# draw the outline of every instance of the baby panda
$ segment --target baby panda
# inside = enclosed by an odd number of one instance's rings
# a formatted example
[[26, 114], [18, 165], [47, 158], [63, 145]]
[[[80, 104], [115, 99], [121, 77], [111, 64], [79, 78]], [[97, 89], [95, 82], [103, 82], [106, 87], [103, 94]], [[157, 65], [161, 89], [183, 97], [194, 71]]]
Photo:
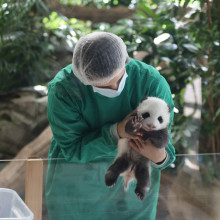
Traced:
[[[130, 134], [134, 135], [141, 132], [142, 134], [142, 141], [150, 140], [153, 145], [158, 148], [163, 148], [167, 146], [169, 140], [168, 127], [170, 120], [170, 108], [165, 101], [159, 98], [155, 97], [148, 97], [142, 101], [137, 108], [137, 112], [134, 116], [132, 120], [128, 121], [125, 127], [125, 131]], [[105, 182], [108, 187], [112, 187], [116, 182], [119, 175], [123, 176], [124, 180], [124, 184], [125, 190], [127, 190], [131, 181], [135, 179], [137, 182], [135, 192], [137, 196], [140, 200], [143, 200], [150, 186], [150, 160], [140, 154], [134, 150], [129, 145], [129, 138], [121, 138], [118, 142], [118, 152], [114, 161], [114, 162], [108, 169], [105, 176]]]

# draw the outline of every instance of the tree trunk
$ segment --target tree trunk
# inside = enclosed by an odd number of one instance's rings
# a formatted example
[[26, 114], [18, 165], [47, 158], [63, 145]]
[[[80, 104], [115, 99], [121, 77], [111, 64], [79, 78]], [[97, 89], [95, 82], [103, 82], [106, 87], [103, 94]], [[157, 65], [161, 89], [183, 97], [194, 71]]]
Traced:
[[217, 11], [218, 21], [219, 27], [220, 25], [220, 1], [218, 0], [213, 0], [213, 9], [214, 7]]

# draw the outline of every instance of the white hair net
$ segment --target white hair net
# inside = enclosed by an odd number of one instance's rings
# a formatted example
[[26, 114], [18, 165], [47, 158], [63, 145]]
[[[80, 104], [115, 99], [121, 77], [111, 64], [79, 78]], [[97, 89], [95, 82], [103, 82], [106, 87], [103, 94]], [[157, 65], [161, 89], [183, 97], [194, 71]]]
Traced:
[[74, 49], [72, 62], [72, 66], [73, 72], [76, 76], [82, 83], [86, 85], [103, 84], [107, 83], [121, 72], [125, 66], [125, 62], [129, 62], [129, 58], [127, 53], [126, 46], [121, 38], [114, 34], [105, 32], [95, 32], [84, 36], [80, 38], [76, 45]]

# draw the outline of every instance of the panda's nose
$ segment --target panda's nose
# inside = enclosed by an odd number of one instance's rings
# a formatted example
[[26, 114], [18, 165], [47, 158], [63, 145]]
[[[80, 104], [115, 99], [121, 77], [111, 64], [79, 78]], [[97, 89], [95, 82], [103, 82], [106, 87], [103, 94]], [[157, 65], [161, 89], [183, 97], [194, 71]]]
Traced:
[[155, 129], [156, 127], [152, 124], [147, 124], [147, 126], [151, 129]]

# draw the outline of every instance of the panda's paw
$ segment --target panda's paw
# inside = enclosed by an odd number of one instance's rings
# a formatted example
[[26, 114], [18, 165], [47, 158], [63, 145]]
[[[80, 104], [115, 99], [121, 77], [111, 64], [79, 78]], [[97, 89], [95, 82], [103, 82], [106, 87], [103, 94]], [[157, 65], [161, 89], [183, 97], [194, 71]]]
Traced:
[[141, 188], [137, 187], [135, 190], [135, 192], [139, 200], [143, 200], [146, 194], [146, 190], [145, 190]]
[[109, 172], [108, 170], [105, 176], [105, 182], [106, 186], [111, 187], [112, 187], [116, 184], [118, 176], [118, 175], [113, 172], [109, 170]]
[[136, 132], [140, 130], [142, 128], [142, 124], [143, 120], [144, 120], [142, 116], [135, 116], [132, 120], [133, 131]]

